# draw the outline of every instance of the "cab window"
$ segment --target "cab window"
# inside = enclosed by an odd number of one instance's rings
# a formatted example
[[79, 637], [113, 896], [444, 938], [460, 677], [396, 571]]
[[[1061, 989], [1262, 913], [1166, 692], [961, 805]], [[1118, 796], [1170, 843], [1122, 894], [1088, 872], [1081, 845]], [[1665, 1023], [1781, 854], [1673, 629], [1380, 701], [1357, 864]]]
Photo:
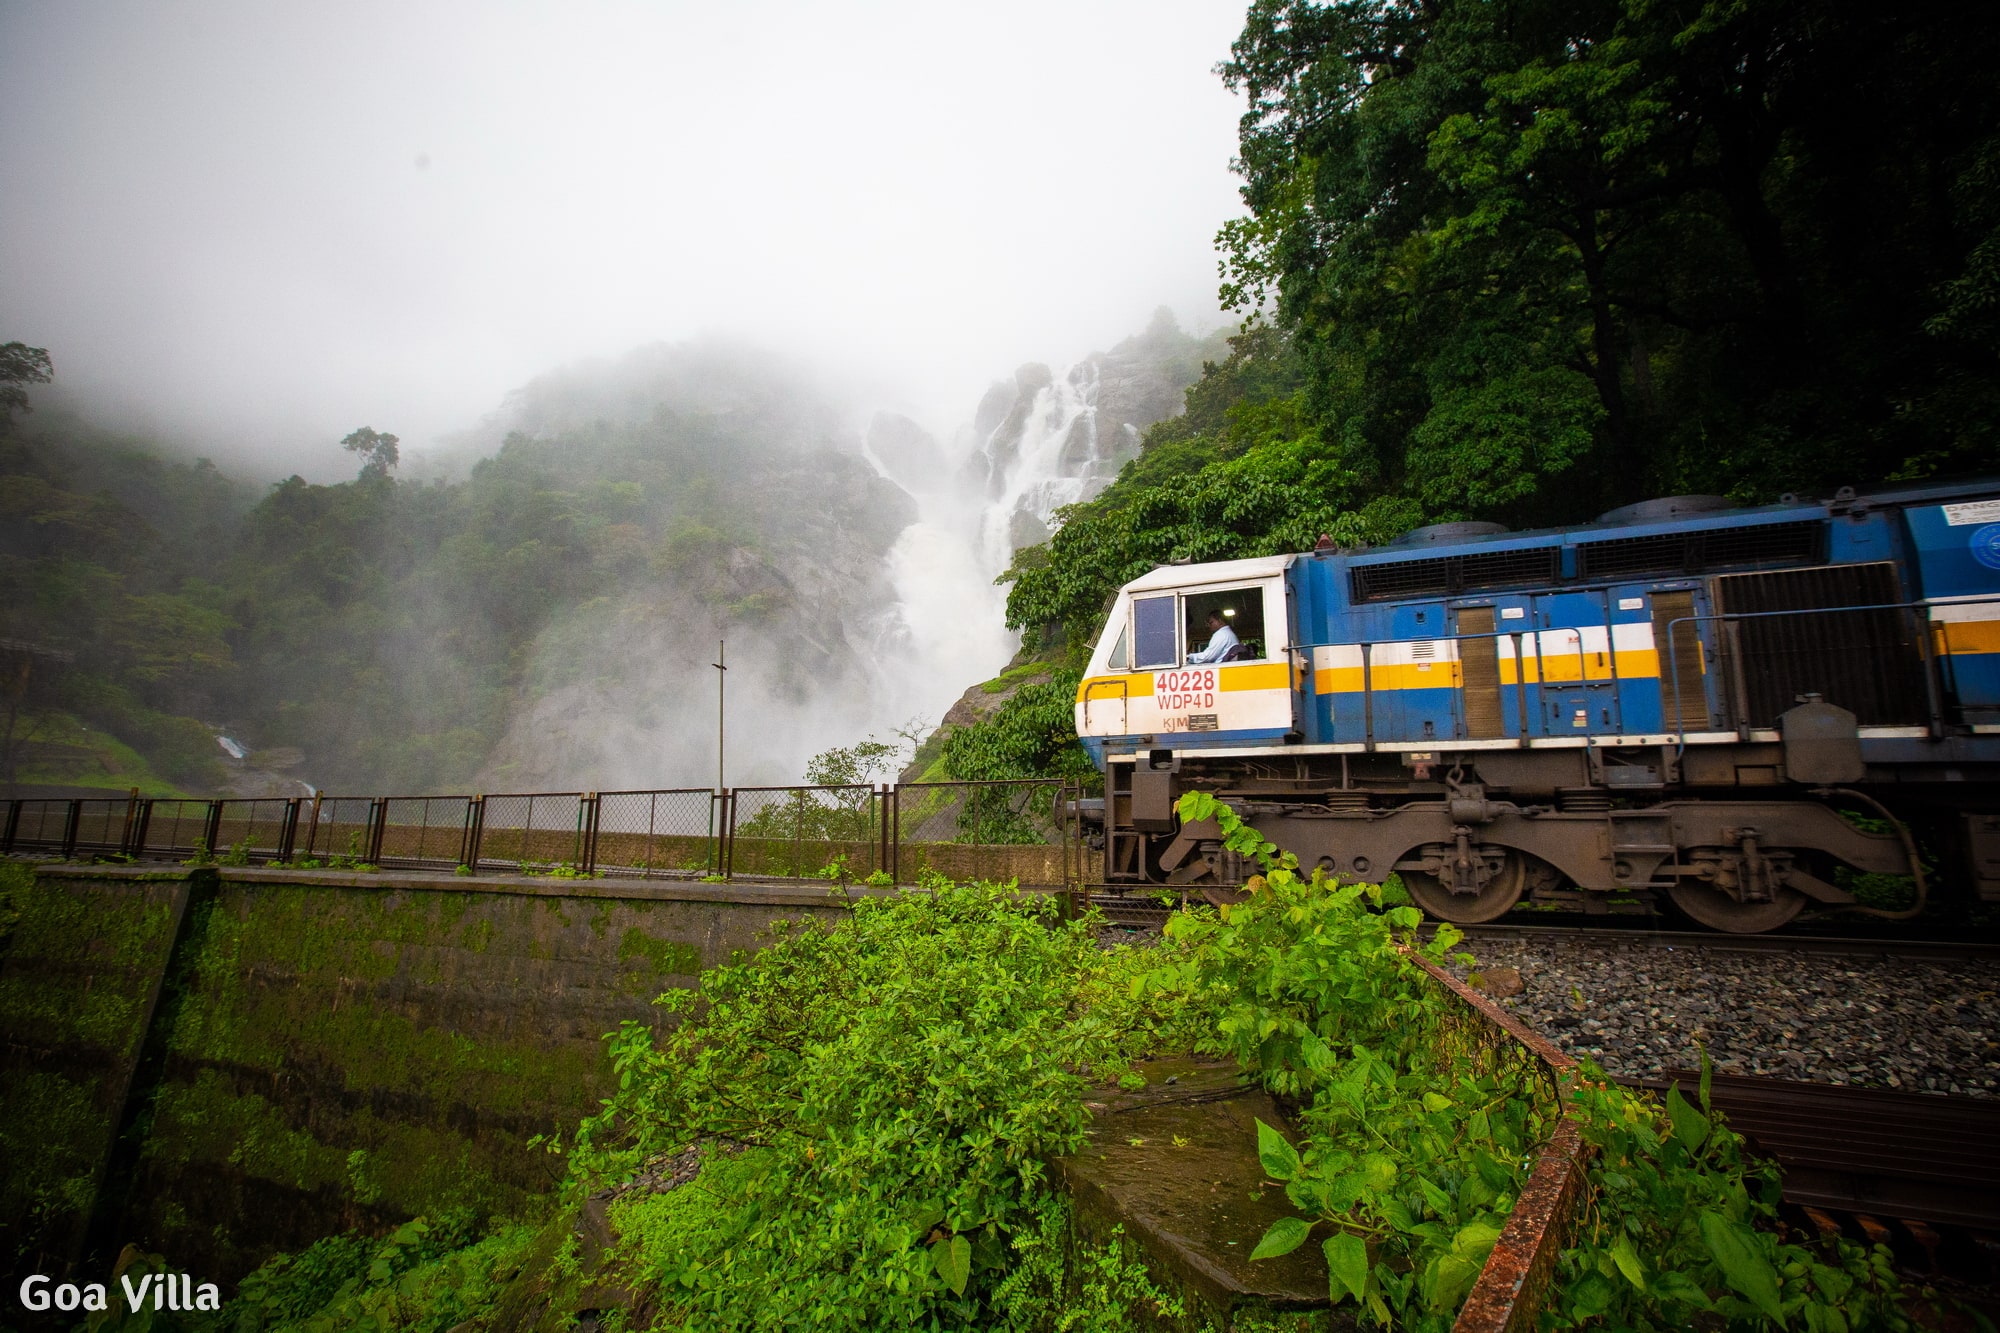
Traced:
[[1107, 660], [1107, 669], [1114, 671], [1124, 671], [1129, 669], [1129, 625], [1120, 623], [1116, 640]]
[[1191, 652], [1207, 648], [1213, 633], [1209, 624], [1209, 616], [1214, 613], [1235, 635], [1239, 644], [1226, 661], [1258, 660], [1268, 655], [1263, 610], [1263, 590], [1260, 585], [1189, 593], [1183, 598], [1186, 639]]
[[1132, 665], [1137, 670], [1178, 666], [1176, 598], [1171, 595], [1158, 597], [1140, 598], [1133, 601], [1133, 622], [1135, 653]]

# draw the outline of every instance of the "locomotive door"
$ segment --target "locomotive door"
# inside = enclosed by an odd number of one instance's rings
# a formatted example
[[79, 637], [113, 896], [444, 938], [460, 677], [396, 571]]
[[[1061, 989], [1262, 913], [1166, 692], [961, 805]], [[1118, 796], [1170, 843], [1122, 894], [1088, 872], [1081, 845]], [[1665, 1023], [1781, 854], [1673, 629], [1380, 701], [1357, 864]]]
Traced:
[[1523, 716], [1521, 691], [1524, 687], [1520, 664], [1524, 657], [1532, 661], [1529, 598], [1521, 595], [1484, 598], [1479, 603], [1453, 606], [1453, 629], [1459, 663], [1457, 735], [1462, 739], [1489, 740], [1519, 736]]
[[1539, 729], [1542, 735], [1581, 737], [1619, 733], [1622, 723], [1617, 685], [1617, 663], [1613, 647], [1606, 591], [1576, 591], [1535, 596], [1534, 617], [1538, 630], [1531, 645], [1539, 659], [1529, 664], [1530, 675], [1539, 679]]

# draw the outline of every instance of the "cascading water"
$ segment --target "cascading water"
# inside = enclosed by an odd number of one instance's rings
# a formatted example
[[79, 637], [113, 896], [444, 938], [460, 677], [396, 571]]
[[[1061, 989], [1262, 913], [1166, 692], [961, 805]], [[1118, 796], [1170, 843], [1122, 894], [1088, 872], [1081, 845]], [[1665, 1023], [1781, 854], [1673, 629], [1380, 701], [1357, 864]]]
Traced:
[[[1041, 366], [1024, 367], [1011, 386], [998, 386], [982, 407], [982, 422], [959, 433], [960, 464], [952, 484], [937, 485], [934, 478], [914, 478], [920, 519], [904, 531], [890, 555], [890, 577], [899, 597], [901, 614], [894, 648], [885, 644], [884, 676], [905, 714], [934, 724], [967, 683], [993, 676], [1014, 653], [1018, 636], [1004, 628], [1006, 589], [995, 584], [1018, 548], [1047, 539], [1056, 509], [1092, 497], [1114, 476], [1123, 459], [1101, 446], [1099, 424], [1100, 366], [1092, 357], [1053, 377]], [[1136, 432], [1122, 425], [1111, 434], [1127, 456], [1135, 450]], [[886, 475], [901, 479], [877, 457]]]

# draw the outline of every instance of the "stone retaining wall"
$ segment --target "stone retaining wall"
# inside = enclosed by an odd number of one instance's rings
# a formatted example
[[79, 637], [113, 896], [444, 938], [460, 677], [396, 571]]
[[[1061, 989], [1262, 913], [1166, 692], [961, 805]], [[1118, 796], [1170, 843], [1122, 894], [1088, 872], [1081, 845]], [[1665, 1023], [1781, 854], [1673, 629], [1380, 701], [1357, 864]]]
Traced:
[[535, 1134], [571, 1130], [611, 1086], [603, 1036], [627, 1020], [661, 1022], [653, 997], [758, 944], [777, 919], [835, 921], [847, 911], [841, 891], [815, 883], [793, 886], [216, 868], [177, 869], [42, 865], [0, 955], [0, 1244], [15, 1270], [54, 1272], [89, 1249], [101, 1263], [129, 1240], [168, 1255], [175, 1265], [230, 1280], [267, 1257], [348, 1224], [383, 1221], [458, 1205], [504, 1210], [555, 1183], [561, 1163], [526, 1146]]

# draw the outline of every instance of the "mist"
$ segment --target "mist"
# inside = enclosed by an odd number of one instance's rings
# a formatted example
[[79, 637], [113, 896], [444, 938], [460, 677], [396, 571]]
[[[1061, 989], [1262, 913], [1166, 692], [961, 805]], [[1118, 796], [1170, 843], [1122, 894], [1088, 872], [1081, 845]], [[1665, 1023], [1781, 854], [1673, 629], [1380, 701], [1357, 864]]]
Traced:
[[1116, 3], [1081, 6], [812, 6], [353, 4], [338, 7], [16, 3], [0, 8], [0, 237], [0, 336], [51, 349], [57, 399], [114, 424], [170, 438], [259, 475], [331, 480], [351, 470], [334, 443], [360, 423], [396, 432], [418, 456], [492, 412], [507, 392], [553, 367], [698, 335], [750, 341], [812, 364], [843, 386], [851, 412], [894, 409], [947, 436], [993, 376], [1031, 358], [1063, 365], [1136, 329], [1164, 302], [1191, 328], [1215, 323], [1213, 234], [1239, 207], [1229, 171], [1237, 105], [1212, 72], [1242, 21], [1238, 3]]

